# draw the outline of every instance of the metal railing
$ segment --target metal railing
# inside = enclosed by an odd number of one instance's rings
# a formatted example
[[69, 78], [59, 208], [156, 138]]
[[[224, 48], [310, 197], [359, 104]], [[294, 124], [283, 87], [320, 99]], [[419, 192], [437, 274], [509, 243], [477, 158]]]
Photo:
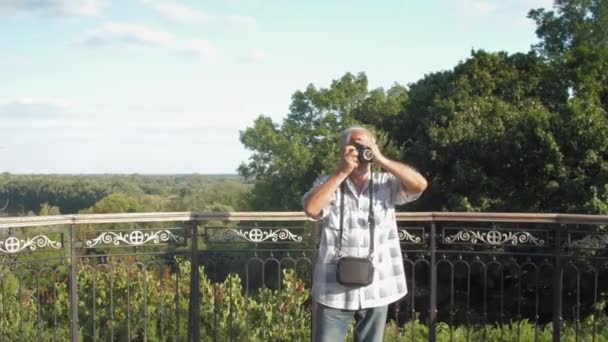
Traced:
[[[310, 336], [310, 288], [320, 227], [298, 212], [187, 213], [148, 213], [0, 218], [0, 340], [80, 340], [177, 341], [308, 340]], [[577, 340], [594, 340], [602, 335], [608, 284], [607, 268], [608, 216], [552, 214], [468, 213], [397, 213], [397, 219], [409, 292], [407, 296], [390, 306], [390, 318], [395, 328], [394, 340], [437, 340], [440, 333], [452, 341], [485, 339], [511, 340], [507, 327], [515, 330], [516, 340], [541, 340], [549, 332], [553, 341], [559, 341], [567, 334]], [[522, 320], [533, 326], [532, 337], [524, 337]], [[499, 326], [498, 338], [489, 330]]]

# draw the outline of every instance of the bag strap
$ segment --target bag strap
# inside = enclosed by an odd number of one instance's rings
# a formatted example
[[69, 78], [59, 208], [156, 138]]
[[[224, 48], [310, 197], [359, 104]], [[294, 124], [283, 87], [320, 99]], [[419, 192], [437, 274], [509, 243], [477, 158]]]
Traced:
[[344, 202], [345, 190], [346, 180], [345, 180], [341, 183], [340, 188], [340, 223], [339, 221], [340, 227], [340, 231], [338, 243], [338, 256], [341, 257], [342, 240], [343, 234], [343, 226], [344, 206]]
[[[369, 201], [368, 220], [370, 235], [370, 239], [369, 260], [373, 259], [374, 245], [374, 236], [375, 222], [373, 208], [373, 188], [374, 184], [373, 179], [373, 173], [370, 173], [370, 181], [368, 186], [369, 194]], [[342, 242], [343, 232], [344, 210], [344, 200], [345, 192], [346, 180], [341, 183], [340, 188], [340, 231], [338, 245], [338, 255], [341, 256]]]
[[370, 247], [369, 256], [370, 260], [373, 259], [374, 247], [374, 240], [375, 220], [373, 208], [373, 190], [374, 184], [373, 177], [373, 173], [370, 173], [369, 192], [369, 199], [368, 222], [368, 228], [370, 231]]

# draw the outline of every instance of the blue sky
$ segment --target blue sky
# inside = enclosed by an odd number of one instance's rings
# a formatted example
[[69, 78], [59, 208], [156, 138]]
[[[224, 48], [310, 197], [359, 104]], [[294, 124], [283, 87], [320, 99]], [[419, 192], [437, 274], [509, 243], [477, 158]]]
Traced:
[[536, 41], [533, 22], [525, 17], [530, 8], [552, 7], [549, 0], [208, 0], [0, 0], [0, 134], [0, 172], [23, 173], [231, 173], [252, 154], [239, 143], [239, 132], [249, 126], [259, 114], [270, 116], [278, 123], [287, 115], [292, 93], [312, 83], [323, 88], [347, 72], [366, 72], [372, 88], [413, 83], [430, 73], [452, 68], [470, 55], [471, 48], [491, 51], [526, 52]]

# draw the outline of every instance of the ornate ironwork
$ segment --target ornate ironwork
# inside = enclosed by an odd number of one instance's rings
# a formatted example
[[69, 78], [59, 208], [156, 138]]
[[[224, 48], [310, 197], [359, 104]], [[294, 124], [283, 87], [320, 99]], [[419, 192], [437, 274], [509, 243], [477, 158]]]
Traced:
[[420, 236], [416, 236], [411, 234], [406, 230], [400, 229], [402, 230], [398, 230], [398, 237], [400, 241], [404, 241], [414, 243], [421, 243], [422, 239]]
[[223, 231], [221, 235], [212, 237], [209, 241], [230, 241], [240, 239], [244, 239], [250, 242], [259, 243], [269, 240], [273, 242], [282, 241], [303, 242], [303, 237], [295, 234], [284, 228], [273, 230], [264, 230], [257, 228], [247, 230], [230, 228]]
[[571, 247], [581, 248], [600, 249], [604, 248], [608, 246], [608, 235], [604, 234], [605, 235], [588, 235], [581, 239], [575, 240], [568, 245]]
[[111, 244], [118, 246], [122, 244], [133, 246], [139, 246], [144, 245], [150, 242], [153, 244], [158, 244], [164, 242], [171, 242], [180, 244], [185, 242], [184, 237], [174, 234], [169, 230], [159, 230], [161, 231], [151, 232], [136, 230], [124, 233], [122, 232], [104, 232], [95, 238], [86, 241], [86, 247], [93, 247], [104, 244], [106, 245]]
[[[21, 316], [42, 311], [32, 329], [35, 336], [58, 335], [63, 340], [85, 334], [101, 340], [132, 339], [145, 335], [147, 326], [166, 327], [158, 330], [158, 340], [168, 339], [160, 333], [176, 340], [212, 340], [221, 322], [202, 318], [201, 302], [230, 301], [234, 292], [255, 303], [272, 304], [268, 309], [294, 315], [267, 296], [263, 289], [273, 289], [269, 296], [279, 295], [292, 283], [299, 294], [309, 294], [315, 263], [324, 261], [315, 254], [315, 245], [321, 242], [299, 211], [283, 217], [281, 213], [230, 213], [222, 214], [146, 213], [98, 215], [71, 215], [49, 218], [0, 218], [0, 252], [0, 297], [21, 303]], [[488, 326], [499, 328], [526, 319], [538, 334], [553, 333], [553, 340], [600, 336], [600, 330], [563, 329], [573, 327], [597, 311], [608, 288], [608, 280], [602, 277], [608, 270], [608, 244], [607, 217], [581, 215], [561, 216], [493, 214], [421, 214], [398, 216], [397, 234], [402, 250], [402, 262], [409, 293], [390, 313], [393, 319], [405, 322], [424, 316], [429, 341], [437, 340], [440, 320], [449, 329], [470, 329], [471, 336], [482, 335]], [[228, 317], [251, 314], [253, 306], [223, 305], [220, 312]], [[154, 301], [170, 298], [172, 305], [153, 305], [140, 309], [141, 296]], [[109, 325], [99, 323], [111, 312], [125, 313]], [[134, 228], [100, 228], [126, 222], [135, 224]], [[141, 333], [128, 322], [147, 321]], [[92, 318], [84, 322], [69, 317], [82, 317], [81, 308]], [[227, 217], [226, 225], [210, 226], [219, 218]], [[22, 330], [18, 324], [3, 330], [9, 333], [15, 328], [15, 336]], [[520, 340], [526, 340], [524, 330], [512, 333]], [[394, 258], [394, 253], [384, 253], [377, 261]], [[219, 242], [199, 246], [200, 239]], [[173, 241], [182, 243], [183, 248], [172, 248]], [[227, 240], [239, 242], [234, 244], [219, 245]], [[201, 323], [209, 323], [210, 330], [201, 328]], [[251, 332], [251, 339], [264, 338]], [[289, 281], [288, 286], [281, 286], [281, 280]], [[149, 221], [164, 226], [148, 226]], [[300, 304], [292, 307], [302, 313]], [[101, 249], [80, 250], [97, 246]], [[237, 331], [226, 330], [237, 337]], [[0, 210], [5, 201], [0, 197]], [[546, 326], [552, 318], [553, 326]]]
[[443, 241], [448, 244], [451, 244], [459, 242], [468, 242], [474, 244], [484, 243], [491, 245], [505, 245], [507, 244], [514, 245], [526, 244], [531, 245], [542, 246], [546, 243], [544, 240], [536, 237], [530, 233], [525, 231], [519, 232], [502, 232], [494, 230], [486, 231], [474, 231], [465, 229], [457, 232], [456, 234], [444, 237]]
[[10, 254], [19, 253], [25, 249], [29, 249], [30, 251], [34, 251], [40, 248], [51, 247], [49, 248], [58, 249], [62, 248], [62, 243], [58, 241], [54, 241], [45, 235], [38, 235], [33, 237], [25, 239], [21, 239], [13, 236], [9, 237], [4, 240], [0, 241], [0, 253]]

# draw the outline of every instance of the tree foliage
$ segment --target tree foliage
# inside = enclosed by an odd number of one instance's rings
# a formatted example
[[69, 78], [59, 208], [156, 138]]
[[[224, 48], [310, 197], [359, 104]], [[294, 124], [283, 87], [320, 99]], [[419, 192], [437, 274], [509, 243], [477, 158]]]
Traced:
[[7, 215], [22, 215], [30, 213], [39, 213], [40, 215], [71, 214], [84, 211], [96, 213], [160, 211], [188, 211], [247, 210], [244, 198], [250, 187], [243, 182], [242, 178], [234, 175], [62, 175], [13, 175], [4, 173], [0, 175], [0, 193], [1, 205], [8, 203], [5, 211]]
[[555, 115], [543, 105], [548, 94], [543, 90], [550, 88], [543, 77], [546, 67], [534, 53], [524, 54], [489, 53], [482, 51], [474, 51], [469, 59], [449, 71], [429, 75], [410, 86], [410, 101], [400, 115], [401, 121], [390, 135], [402, 146], [402, 159], [409, 161], [425, 172], [432, 185], [424, 199], [417, 205], [434, 210], [475, 211], [498, 210], [527, 211], [541, 211], [548, 207], [560, 206], [560, 198], [554, 196], [564, 175], [563, 159], [554, 130]]
[[387, 91], [380, 89], [369, 91], [367, 77], [362, 73], [355, 75], [348, 73], [325, 88], [316, 89], [312, 84], [304, 91], [298, 91], [293, 95], [289, 114], [280, 126], [267, 116], [259, 116], [251, 127], [247, 128], [241, 135], [241, 142], [254, 153], [247, 163], [243, 163], [239, 169], [239, 173], [255, 183], [250, 198], [252, 209], [264, 210], [300, 209], [300, 199], [304, 192], [320, 174], [335, 171], [337, 158], [339, 132], [348, 126], [376, 122], [397, 114], [398, 110], [407, 97], [407, 92], [403, 86], [396, 85]]
[[608, 213], [608, 166], [607, 162], [608, 131], [608, 2], [601, 0], [557, 0], [552, 11], [540, 9], [530, 11], [529, 15], [537, 24], [536, 32], [541, 41], [533, 48], [546, 61], [550, 71], [550, 78], [562, 94], [568, 94], [569, 98], [554, 108], [559, 119], [554, 126], [559, 133], [559, 143], [563, 154], [566, 173], [564, 185], [564, 195], [568, 197], [566, 210], [604, 214]]
[[242, 143], [255, 153], [238, 171], [253, 183], [252, 206], [258, 209], [301, 209], [300, 198], [319, 174], [333, 172], [337, 161], [337, 134], [342, 128], [355, 124], [364, 124], [377, 133], [387, 154], [417, 167], [430, 181], [430, 189], [410, 209], [416, 210], [561, 212], [608, 213], [608, 165], [606, 161], [608, 146], [608, 2], [604, 0], [557, 0], [552, 10], [540, 9], [530, 10], [529, 17], [535, 21], [540, 42], [527, 53], [472, 51], [471, 56], [450, 70], [429, 74], [406, 88], [397, 84], [386, 92], [382, 89], [368, 90], [366, 74], [347, 74], [332, 83], [328, 89], [318, 89], [313, 85], [294, 94], [287, 118], [280, 125], [262, 115], [241, 136]]

